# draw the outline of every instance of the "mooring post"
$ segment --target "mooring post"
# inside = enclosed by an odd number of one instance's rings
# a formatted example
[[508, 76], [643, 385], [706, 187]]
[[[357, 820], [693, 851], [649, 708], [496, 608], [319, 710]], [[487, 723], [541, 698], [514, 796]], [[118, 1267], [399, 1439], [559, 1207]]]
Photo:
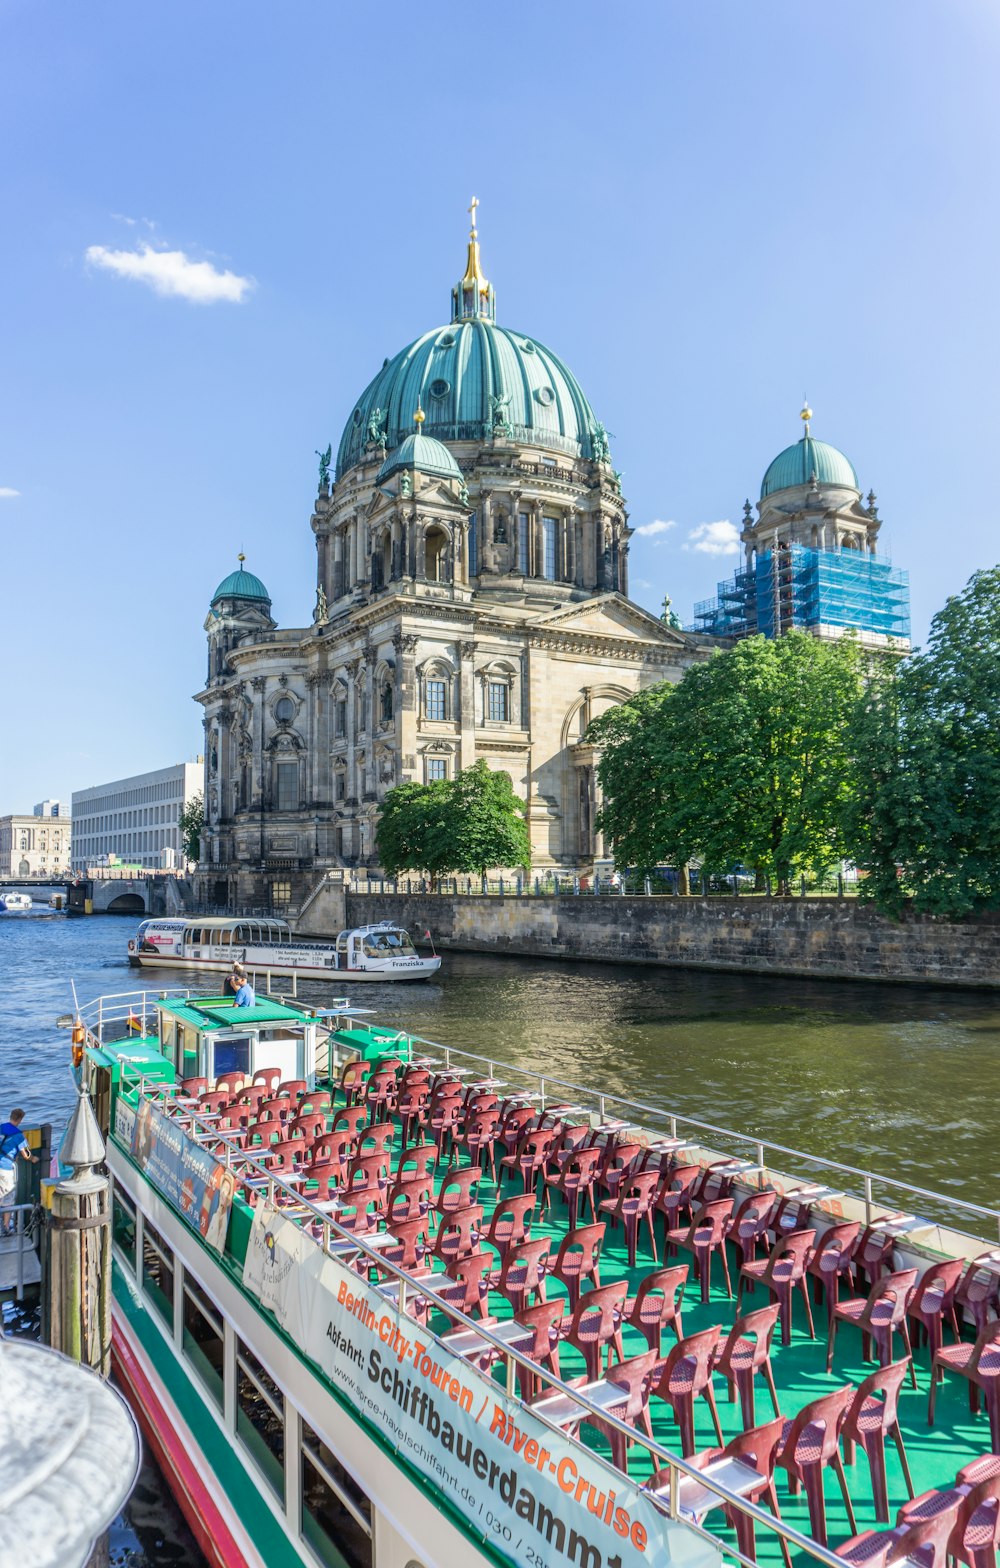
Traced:
[[105, 1145], [88, 1097], [81, 1092], [59, 1151], [60, 1164], [70, 1166], [72, 1174], [52, 1187], [46, 1211], [49, 1245], [45, 1248], [44, 1311], [45, 1338], [52, 1347], [106, 1377], [110, 1375], [111, 1324], [111, 1214], [109, 1177], [94, 1169], [105, 1161]]

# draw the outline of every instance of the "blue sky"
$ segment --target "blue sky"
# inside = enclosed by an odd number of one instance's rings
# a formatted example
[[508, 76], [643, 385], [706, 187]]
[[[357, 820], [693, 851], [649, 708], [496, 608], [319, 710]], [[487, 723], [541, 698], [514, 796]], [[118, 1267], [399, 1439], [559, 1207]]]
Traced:
[[212, 591], [241, 549], [269, 587], [282, 624], [303, 625], [314, 601], [314, 449], [337, 441], [357, 395], [386, 356], [448, 317], [448, 289], [463, 267], [467, 203], [477, 193], [484, 264], [498, 291], [498, 319], [541, 338], [569, 363], [612, 435], [634, 526], [671, 525], [635, 538], [631, 559], [634, 597], [654, 608], [668, 591], [685, 620], [736, 560], [695, 546], [724, 545], [732, 524], [776, 451], [797, 438], [803, 392], [815, 410], [813, 433], [843, 448], [879, 498], [885, 546], [910, 575], [915, 639], [924, 639], [932, 612], [978, 568], [997, 563], [993, 460], [998, 419], [997, 294], [1000, 14], [989, 0], [853, 0], [602, 4], [592, 0], [510, 0], [501, 8], [211, 0], [57, 6], [46, 0], [5, 0], [0, 9], [0, 200], [6, 240], [0, 248], [0, 514], [6, 743], [0, 753], [0, 813], [198, 751], [204, 617]]

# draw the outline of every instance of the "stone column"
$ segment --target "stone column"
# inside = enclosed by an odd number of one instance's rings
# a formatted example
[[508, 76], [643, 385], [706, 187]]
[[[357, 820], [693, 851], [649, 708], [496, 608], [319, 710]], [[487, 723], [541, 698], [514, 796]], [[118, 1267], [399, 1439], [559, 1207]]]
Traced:
[[412, 772], [415, 767], [415, 760], [412, 765], [408, 759], [415, 758], [418, 720], [418, 683], [415, 665], [415, 653], [419, 638], [399, 630], [394, 639], [397, 662], [397, 688], [398, 698], [396, 732], [400, 756], [398, 778], [402, 778], [404, 772]]
[[459, 664], [459, 691], [460, 749], [458, 765], [461, 769], [471, 766], [475, 763], [477, 717], [474, 667], [475, 657], [475, 641], [465, 640], [458, 644]]
[[232, 709], [227, 703], [219, 708], [218, 719], [218, 756], [217, 781], [219, 804], [218, 819], [220, 823], [231, 820], [233, 808], [230, 767], [231, 763], [231, 727], [233, 715]]
[[259, 812], [263, 810], [266, 794], [264, 736], [264, 705], [266, 685], [266, 676], [257, 676], [252, 678], [251, 684], [254, 694], [253, 717], [253, 746], [252, 807]]

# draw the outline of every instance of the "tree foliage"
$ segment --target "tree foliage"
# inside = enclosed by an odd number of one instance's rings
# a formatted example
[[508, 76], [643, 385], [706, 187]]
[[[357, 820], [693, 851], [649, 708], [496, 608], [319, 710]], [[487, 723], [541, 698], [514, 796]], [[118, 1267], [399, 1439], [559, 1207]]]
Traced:
[[1000, 907], [1000, 567], [975, 573], [963, 592], [949, 599], [933, 621], [927, 649], [891, 669], [882, 669], [869, 685], [856, 717], [859, 787], [849, 826], [858, 865], [869, 873], [864, 892], [893, 913], [910, 897], [916, 909], [951, 916]]
[[432, 878], [456, 872], [485, 874], [491, 867], [527, 867], [531, 857], [523, 804], [514, 793], [509, 774], [492, 771], [482, 759], [450, 780], [423, 785], [412, 783], [402, 784], [387, 792], [376, 831], [376, 843], [380, 862], [390, 876], [406, 870], [428, 871]]
[[752, 637], [687, 670], [679, 684], [657, 686], [596, 720], [587, 736], [604, 750], [597, 769], [605, 800], [599, 823], [614, 843], [616, 858], [643, 868], [667, 861], [679, 867], [696, 858], [711, 870], [724, 870], [742, 861], [784, 885], [794, 873], [821, 874], [845, 856], [844, 809], [851, 786], [848, 722], [860, 697], [862, 670], [858, 649], [851, 638], [830, 645], [796, 630], [776, 640]]
[[201, 854], [201, 836], [205, 822], [203, 794], [199, 792], [179, 811], [178, 820], [183, 854], [188, 861], [199, 861]]

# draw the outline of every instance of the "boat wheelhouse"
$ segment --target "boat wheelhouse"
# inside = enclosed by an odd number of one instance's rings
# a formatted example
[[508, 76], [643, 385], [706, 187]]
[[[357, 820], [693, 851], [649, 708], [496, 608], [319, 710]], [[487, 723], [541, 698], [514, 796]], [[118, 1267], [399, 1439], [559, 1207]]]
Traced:
[[260, 977], [326, 979], [337, 973], [355, 982], [385, 982], [429, 979], [441, 968], [440, 955], [420, 956], [407, 932], [392, 921], [341, 931], [334, 943], [316, 943], [294, 939], [289, 924], [278, 917], [194, 917], [144, 920], [128, 944], [129, 963], [135, 967], [180, 968], [226, 973], [236, 961]]
[[[86, 1012], [82, 1076], [107, 1130], [114, 1187], [114, 1331], [117, 1368], [211, 1563], [369, 1568], [506, 1563], [542, 1568], [706, 1568], [727, 1561], [843, 1565], [833, 1548], [873, 1530], [845, 1555], [857, 1565], [909, 1559], [932, 1538], [974, 1568], [994, 1562], [1000, 1474], [1000, 1253], [966, 1227], [997, 1229], [1000, 1213], [608, 1094], [381, 1028], [342, 1004], [323, 1013], [277, 998], [251, 1019], [219, 997], [146, 996], [105, 999]], [[255, 1043], [235, 1070], [225, 1047], [250, 1032]], [[888, 1533], [917, 1493], [912, 1535]], [[985, 1397], [987, 1414], [970, 1410], [970, 1387]]]
[[33, 903], [32, 897], [28, 894], [18, 891], [0, 892], [0, 911], [11, 913], [19, 913], [31, 910]]

